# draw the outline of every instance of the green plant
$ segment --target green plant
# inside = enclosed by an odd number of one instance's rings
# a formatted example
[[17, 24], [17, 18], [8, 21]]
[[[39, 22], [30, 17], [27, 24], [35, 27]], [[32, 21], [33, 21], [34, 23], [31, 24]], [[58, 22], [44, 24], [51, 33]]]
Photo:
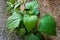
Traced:
[[[46, 34], [46, 35], [55, 35], [56, 36], [56, 23], [53, 17], [50, 14], [47, 14], [44, 17], [40, 19], [40, 18], [38, 18], [39, 17], [38, 15], [40, 15], [38, 8], [39, 5], [38, 5], [38, 2], [36, 0], [31, 2], [26, 3], [26, 0], [24, 1], [21, 0], [20, 2], [17, 2], [17, 0], [14, 0], [12, 1], [12, 0], [8, 0], [7, 4], [8, 4], [8, 7], [7, 8], [8, 10], [11, 13], [11, 16], [8, 17], [8, 19], [7, 19], [7, 26], [6, 26], [9, 29], [9, 34], [11, 34], [15, 30], [17, 31], [17, 34], [25, 39], [24, 40], [47, 40], [44, 38], [42, 33]], [[24, 9], [22, 10], [20, 9], [21, 5], [23, 5], [24, 6]], [[40, 25], [36, 26], [37, 25], [37, 21], [39, 20], [39, 23], [38, 23]], [[23, 4], [25, 4], [23, 5]], [[22, 2], [21, 2], [22, 1]], [[24, 6], [25, 5], [25, 6]]]

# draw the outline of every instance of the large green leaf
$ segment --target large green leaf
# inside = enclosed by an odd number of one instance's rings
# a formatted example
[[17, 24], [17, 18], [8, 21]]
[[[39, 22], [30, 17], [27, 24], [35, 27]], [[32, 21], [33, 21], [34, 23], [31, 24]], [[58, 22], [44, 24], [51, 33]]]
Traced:
[[37, 1], [34, 1], [26, 3], [25, 8], [26, 9], [34, 9], [38, 7], [38, 2]]
[[25, 26], [28, 32], [30, 32], [33, 28], [35, 25], [37, 21], [37, 16], [33, 15], [32, 16], [26, 15], [25, 15], [23, 19]]
[[49, 35], [56, 35], [56, 22], [55, 21], [50, 14], [46, 14], [41, 20], [40, 18], [40, 23], [38, 27], [38, 29], [39, 31]]
[[8, 16], [7, 23], [7, 28], [11, 31], [9, 32], [13, 32], [15, 28], [19, 26], [19, 24], [22, 19], [22, 17], [18, 12], [14, 11], [13, 10], [13, 14], [9, 17]]
[[39, 38], [33, 34], [28, 35], [26, 38], [25, 36], [25, 40], [39, 40]]

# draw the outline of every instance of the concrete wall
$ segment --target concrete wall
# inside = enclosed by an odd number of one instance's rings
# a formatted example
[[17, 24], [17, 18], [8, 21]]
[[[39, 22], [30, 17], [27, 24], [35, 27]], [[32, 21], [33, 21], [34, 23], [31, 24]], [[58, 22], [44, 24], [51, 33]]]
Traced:
[[4, 0], [0, 0], [0, 40], [7, 40], [6, 30], [5, 29], [6, 20], [7, 16], [5, 16], [6, 12], [7, 12], [6, 9], [6, 2]]

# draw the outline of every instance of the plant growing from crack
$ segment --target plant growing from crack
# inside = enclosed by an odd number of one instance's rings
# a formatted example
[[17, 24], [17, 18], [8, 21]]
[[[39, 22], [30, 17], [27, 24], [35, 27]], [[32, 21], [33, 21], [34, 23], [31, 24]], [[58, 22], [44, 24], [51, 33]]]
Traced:
[[[8, 7], [7, 8], [10, 14], [12, 14], [8, 17], [8, 19], [7, 19], [7, 25], [6, 26], [9, 29], [9, 34], [11, 34], [15, 30], [17, 31], [17, 33], [19, 36], [24, 37], [24, 40], [48, 40], [48, 39], [44, 38], [44, 36], [43, 36], [43, 32], [44, 34], [53, 36], [53, 35], [56, 36], [56, 23], [53, 17], [50, 14], [47, 14], [45, 16], [41, 18], [38, 16], [42, 13], [39, 12], [38, 7], [39, 6], [37, 0], [31, 1], [31, 2], [26, 2], [26, 0], [21, 0], [21, 1], [13, 0], [13, 1], [12, 0], [8, 0], [7, 4], [8, 4]], [[39, 22], [37, 23], [37, 22]], [[37, 24], [39, 24], [37, 25]]]

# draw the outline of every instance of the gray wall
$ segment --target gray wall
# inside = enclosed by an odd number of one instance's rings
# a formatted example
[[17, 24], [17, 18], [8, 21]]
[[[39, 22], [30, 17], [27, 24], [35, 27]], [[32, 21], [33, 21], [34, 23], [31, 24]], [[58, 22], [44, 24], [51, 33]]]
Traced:
[[0, 40], [19, 40], [18, 37], [19, 36], [16, 36], [13, 32], [12, 35], [8, 36], [8, 32], [6, 28], [6, 24], [7, 16], [7, 12], [6, 5], [7, 7], [6, 0], [0, 0]]
[[6, 17], [5, 15], [7, 11], [6, 10], [6, 2], [4, 0], [0, 0], [0, 40], [6, 40], [7, 38], [5, 27], [7, 15]]

